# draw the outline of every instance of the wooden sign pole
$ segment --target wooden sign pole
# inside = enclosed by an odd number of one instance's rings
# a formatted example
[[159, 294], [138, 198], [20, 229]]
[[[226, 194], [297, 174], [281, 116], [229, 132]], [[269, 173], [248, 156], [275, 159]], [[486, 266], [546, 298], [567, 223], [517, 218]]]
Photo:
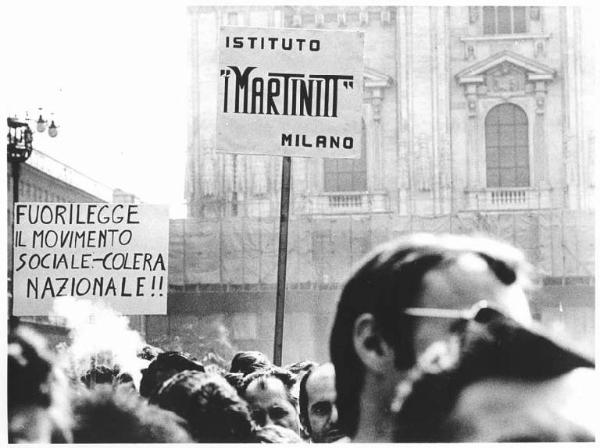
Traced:
[[274, 348], [273, 362], [280, 367], [282, 360], [283, 330], [284, 320], [285, 295], [286, 277], [287, 249], [290, 187], [291, 167], [291, 157], [284, 155], [282, 165], [282, 176], [279, 237], [278, 262], [276, 302], [275, 323]]

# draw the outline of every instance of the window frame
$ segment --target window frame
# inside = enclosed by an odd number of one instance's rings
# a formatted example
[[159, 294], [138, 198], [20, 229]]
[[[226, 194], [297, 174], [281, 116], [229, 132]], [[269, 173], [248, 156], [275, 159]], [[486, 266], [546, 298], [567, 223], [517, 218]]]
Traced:
[[[525, 34], [531, 31], [531, 27], [529, 14], [529, 7], [526, 6], [486, 5], [481, 7], [481, 34], [485, 36], [511, 35], [514, 34]], [[510, 12], [510, 32], [499, 32], [499, 20], [498, 9], [501, 8], [509, 8]], [[524, 30], [520, 31], [515, 31], [515, 9], [523, 7], [524, 25]], [[485, 24], [486, 22], [486, 9], [491, 8], [493, 9], [493, 16], [494, 32], [486, 32]]]
[[[502, 102], [489, 108], [483, 117], [484, 157], [485, 187], [489, 189], [531, 188], [532, 184], [531, 145], [531, 140], [530, 117], [525, 108], [520, 105], [513, 102]], [[513, 154], [512, 163], [508, 166], [503, 166], [501, 149], [503, 146], [499, 143], [503, 140], [501, 132], [502, 127], [511, 126], [511, 129], [513, 141], [512, 146], [505, 146], [507, 148], [512, 148]], [[500, 116], [497, 123], [489, 123], [490, 115], [499, 109], [506, 106], [510, 106], [513, 110], [513, 123], [500, 123]], [[502, 170], [510, 170], [514, 179], [511, 185], [502, 185]], [[490, 136], [489, 128], [495, 126], [497, 130], [496, 145], [489, 144]], [[525, 185], [519, 185], [518, 180], [519, 170], [525, 170], [527, 174], [527, 181]], [[497, 161], [495, 165], [490, 166], [489, 160], [490, 148], [495, 148], [496, 156]], [[496, 170], [498, 180], [497, 185], [490, 185], [490, 170]], [[524, 139], [517, 141], [517, 130], [520, 125], [524, 130]], [[515, 111], [521, 112], [524, 122], [516, 122]], [[520, 154], [527, 157], [519, 157], [519, 148], [525, 148]], [[523, 160], [525, 161], [524, 166], [519, 165]]]
[[[362, 121], [361, 144], [361, 155], [360, 159], [341, 159], [325, 158], [323, 161], [323, 184], [322, 189], [323, 193], [334, 194], [365, 193], [369, 191], [368, 170], [368, 160], [366, 124], [364, 118]], [[364, 176], [364, 189], [356, 188], [345, 190], [339, 189], [339, 174], [350, 174], [354, 175], [356, 173], [362, 173]], [[327, 178], [329, 173], [335, 173], [336, 177], [336, 188], [328, 188], [328, 182]], [[348, 170], [341, 171], [337, 168], [341, 160], [344, 163], [352, 162], [353, 166], [352, 170], [346, 171]], [[362, 170], [359, 171], [355, 169], [357, 163], [362, 164]], [[336, 168], [335, 170], [331, 169], [332, 164], [335, 164]], [[352, 178], [351, 180], [352, 187], [354, 186]]]

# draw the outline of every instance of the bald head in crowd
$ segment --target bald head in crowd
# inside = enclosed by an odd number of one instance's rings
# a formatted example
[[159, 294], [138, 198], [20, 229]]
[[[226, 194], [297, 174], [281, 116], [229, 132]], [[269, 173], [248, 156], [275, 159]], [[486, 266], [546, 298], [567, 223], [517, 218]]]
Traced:
[[519, 250], [509, 245], [487, 238], [449, 235], [415, 234], [380, 246], [367, 256], [344, 285], [338, 305], [330, 342], [331, 358], [336, 370], [337, 405], [341, 430], [358, 442], [392, 442], [394, 422], [390, 406], [395, 386], [414, 365], [417, 358], [432, 342], [444, 338], [449, 329], [449, 321], [408, 316], [403, 311], [410, 307], [465, 309], [482, 300], [496, 304], [517, 320], [527, 325], [532, 321], [525, 291], [529, 283], [530, 267]]
[[336, 441], [345, 436], [339, 431], [338, 422], [338, 414], [335, 402], [336, 401], [335, 380], [335, 371], [332, 363], [327, 363], [322, 365], [315, 367], [302, 378], [300, 386], [300, 415], [301, 421], [311, 441], [319, 443], [328, 443]]

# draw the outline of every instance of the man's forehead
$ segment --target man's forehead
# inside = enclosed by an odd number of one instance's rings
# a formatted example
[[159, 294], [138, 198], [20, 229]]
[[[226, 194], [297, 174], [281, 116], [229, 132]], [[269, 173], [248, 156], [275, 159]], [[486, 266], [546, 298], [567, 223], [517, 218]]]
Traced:
[[506, 285], [499, 280], [483, 258], [474, 253], [462, 253], [454, 261], [448, 264], [444, 264], [427, 272], [424, 276], [422, 282], [422, 293], [420, 297], [421, 302], [416, 306], [438, 308], [465, 309], [482, 300], [499, 306], [511, 316], [524, 323], [530, 323], [530, 314], [526, 295], [523, 290], [518, 284]]
[[279, 378], [271, 377], [265, 377], [263, 378], [259, 378], [251, 382], [246, 389], [246, 396], [250, 399], [256, 399], [264, 397], [269, 397], [271, 398], [280, 396], [286, 398], [286, 391], [285, 386]]
[[322, 396], [326, 394], [335, 396], [335, 374], [333, 365], [329, 365], [318, 366], [310, 375], [305, 386], [310, 400], [317, 396]]

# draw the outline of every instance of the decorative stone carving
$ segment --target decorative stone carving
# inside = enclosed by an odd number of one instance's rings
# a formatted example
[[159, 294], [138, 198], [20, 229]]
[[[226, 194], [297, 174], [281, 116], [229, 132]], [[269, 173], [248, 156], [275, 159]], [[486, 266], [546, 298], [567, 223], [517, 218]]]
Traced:
[[368, 12], [366, 8], [361, 8], [360, 12], [359, 13], [359, 21], [361, 26], [368, 25], [369, 19]]
[[536, 58], [541, 57], [545, 57], [546, 54], [545, 49], [545, 44], [543, 40], [542, 40], [535, 42], [535, 51], [534, 55]]
[[467, 102], [467, 113], [470, 118], [476, 117], [479, 97], [490, 96], [499, 97], [506, 101], [515, 96], [534, 96], [537, 114], [544, 114], [547, 87], [547, 83], [552, 81], [556, 72], [551, 68], [538, 62], [508, 50], [504, 50], [459, 72], [456, 76], [458, 83], [464, 87], [465, 95]]
[[337, 22], [339, 27], [345, 27], [346, 25], [346, 16], [345, 12], [341, 12], [337, 14]]
[[383, 100], [385, 87], [386, 88], [392, 84], [392, 79], [386, 75], [369, 68], [365, 68], [364, 77], [365, 100], [371, 102], [373, 113], [373, 120], [379, 123], [381, 116], [381, 108]]
[[315, 14], [315, 24], [317, 27], [321, 27], [324, 26], [324, 14], [322, 13], [319, 13]]
[[479, 13], [480, 7], [478, 6], [470, 6], [469, 9], [469, 22], [470, 24], [474, 24], [478, 22], [479, 18]]
[[474, 46], [472, 45], [467, 45], [466, 48], [465, 60], [472, 60], [476, 59]]
[[543, 81], [536, 81], [535, 84], [536, 111], [538, 115], [544, 114], [545, 110], [546, 90], [546, 83]]
[[415, 159], [416, 164], [415, 169], [415, 183], [418, 190], [422, 192], [426, 192], [431, 190], [431, 160], [430, 137], [425, 134], [421, 134], [417, 137], [417, 141], [415, 147], [416, 150]]
[[488, 92], [495, 93], [518, 92], [523, 92], [525, 89], [525, 73], [517, 68], [512, 64], [508, 62], [505, 62], [485, 73], [486, 85]]
[[536, 6], [530, 6], [530, 19], [533, 21], [539, 21], [540, 19], [541, 12], [540, 11], [540, 7]]

